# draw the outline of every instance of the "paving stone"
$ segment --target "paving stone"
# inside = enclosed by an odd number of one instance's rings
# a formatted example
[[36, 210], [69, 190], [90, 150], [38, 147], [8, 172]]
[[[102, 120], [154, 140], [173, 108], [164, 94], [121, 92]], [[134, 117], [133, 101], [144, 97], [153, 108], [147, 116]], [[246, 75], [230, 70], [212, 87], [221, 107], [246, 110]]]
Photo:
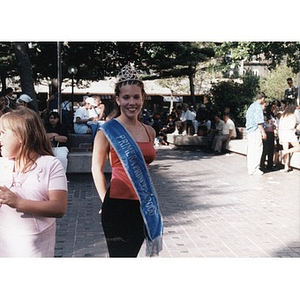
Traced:
[[[253, 258], [280, 257], [291, 258], [300, 257], [299, 192], [299, 169], [287, 174], [279, 171], [265, 174], [259, 177], [248, 176], [246, 168], [246, 157], [238, 154], [231, 154], [224, 156], [210, 156], [200, 151], [177, 150], [162, 147], [157, 150], [156, 160], [151, 164], [150, 171], [159, 199], [160, 207], [164, 222], [164, 239], [163, 250], [159, 256], [163, 258], [178, 258], [182, 257], [211, 258], [215, 257], [230, 258], [238, 257], [243, 258]], [[108, 255], [99, 213], [101, 204], [92, 180], [91, 174], [68, 174], [69, 188], [68, 210], [65, 216], [57, 221], [57, 230], [56, 257], [107, 257]], [[145, 257], [145, 242], [138, 256]]]

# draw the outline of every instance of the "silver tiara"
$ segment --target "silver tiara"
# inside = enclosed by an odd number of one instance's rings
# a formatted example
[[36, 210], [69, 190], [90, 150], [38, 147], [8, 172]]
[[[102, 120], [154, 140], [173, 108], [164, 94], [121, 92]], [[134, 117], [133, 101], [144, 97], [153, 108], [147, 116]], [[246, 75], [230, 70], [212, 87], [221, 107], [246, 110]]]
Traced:
[[138, 73], [132, 64], [128, 65], [125, 65], [118, 74], [117, 77], [118, 81], [117, 81], [118, 83], [127, 81], [131, 80], [135, 80], [140, 81], [140, 79]]

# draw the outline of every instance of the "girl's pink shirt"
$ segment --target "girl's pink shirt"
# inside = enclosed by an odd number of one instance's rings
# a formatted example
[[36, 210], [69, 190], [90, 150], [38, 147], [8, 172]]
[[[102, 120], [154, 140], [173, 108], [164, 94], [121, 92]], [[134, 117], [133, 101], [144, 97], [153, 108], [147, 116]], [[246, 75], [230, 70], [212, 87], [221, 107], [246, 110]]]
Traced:
[[[48, 192], [52, 190], [60, 190], [67, 191], [67, 179], [63, 167], [58, 159], [52, 156], [41, 156], [36, 161], [36, 167], [26, 173], [21, 173], [17, 174], [13, 172], [14, 161], [0, 156], [0, 186], [6, 185], [13, 192], [25, 199], [36, 201], [49, 201]], [[38, 216], [27, 213], [19, 212], [5, 204], [0, 207], [0, 229], [11, 230], [23, 234], [36, 234], [48, 228], [55, 222], [55, 218], [51, 218]]]

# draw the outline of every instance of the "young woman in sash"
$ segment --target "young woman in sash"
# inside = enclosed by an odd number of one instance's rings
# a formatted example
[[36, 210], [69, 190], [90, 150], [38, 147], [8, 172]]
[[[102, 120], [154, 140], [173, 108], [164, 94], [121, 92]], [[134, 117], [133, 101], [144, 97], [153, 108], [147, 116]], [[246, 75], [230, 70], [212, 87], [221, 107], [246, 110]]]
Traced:
[[[110, 257], [137, 257], [141, 247], [145, 238], [145, 230], [144, 220], [141, 212], [139, 198], [133, 183], [117, 154], [110, 139], [107, 139], [102, 125], [94, 140], [94, 145], [92, 163], [92, 172], [96, 188], [103, 203], [102, 208], [102, 224], [107, 244]], [[155, 159], [155, 151], [154, 146], [155, 132], [153, 128], [140, 122], [141, 111], [146, 97], [143, 82], [138, 79], [136, 72], [131, 66], [125, 66], [119, 74], [117, 83], [115, 87], [116, 105], [116, 114], [111, 121], [115, 121], [116, 125], [122, 125], [134, 140], [140, 149], [147, 166]], [[107, 186], [105, 175], [103, 170], [108, 155], [112, 168], [112, 174], [109, 189]], [[128, 160], [135, 163], [135, 159], [128, 150], [125, 155], [129, 156]]]

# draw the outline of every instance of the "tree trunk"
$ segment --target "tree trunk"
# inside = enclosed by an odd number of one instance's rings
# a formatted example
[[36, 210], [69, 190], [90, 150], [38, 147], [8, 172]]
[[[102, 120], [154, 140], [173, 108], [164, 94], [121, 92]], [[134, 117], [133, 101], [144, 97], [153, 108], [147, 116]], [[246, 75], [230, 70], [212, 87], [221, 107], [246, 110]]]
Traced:
[[15, 54], [20, 75], [21, 81], [21, 85], [22, 93], [29, 95], [33, 100], [30, 104], [29, 106], [35, 110], [38, 111], [38, 107], [36, 98], [36, 94], [34, 88], [34, 82], [32, 76], [32, 67], [27, 51], [27, 44], [23, 42], [19, 43], [15, 43], [14, 47], [15, 51]]
[[298, 72], [297, 75], [297, 80], [298, 94], [298, 98], [296, 99], [297, 103], [298, 106], [300, 102], [299, 99], [300, 101], [300, 72]]
[[6, 84], [6, 76], [3, 74], [1, 74], [1, 79], [2, 89], [2, 93], [5, 93], [6, 87], [7, 89]]
[[195, 108], [196, 103], [195, 94], [194, 79], [194, 73], [192, 72], [191, 71], [188, 77], [189, 77], [190, 90], [192, 101], [194, 108]]

